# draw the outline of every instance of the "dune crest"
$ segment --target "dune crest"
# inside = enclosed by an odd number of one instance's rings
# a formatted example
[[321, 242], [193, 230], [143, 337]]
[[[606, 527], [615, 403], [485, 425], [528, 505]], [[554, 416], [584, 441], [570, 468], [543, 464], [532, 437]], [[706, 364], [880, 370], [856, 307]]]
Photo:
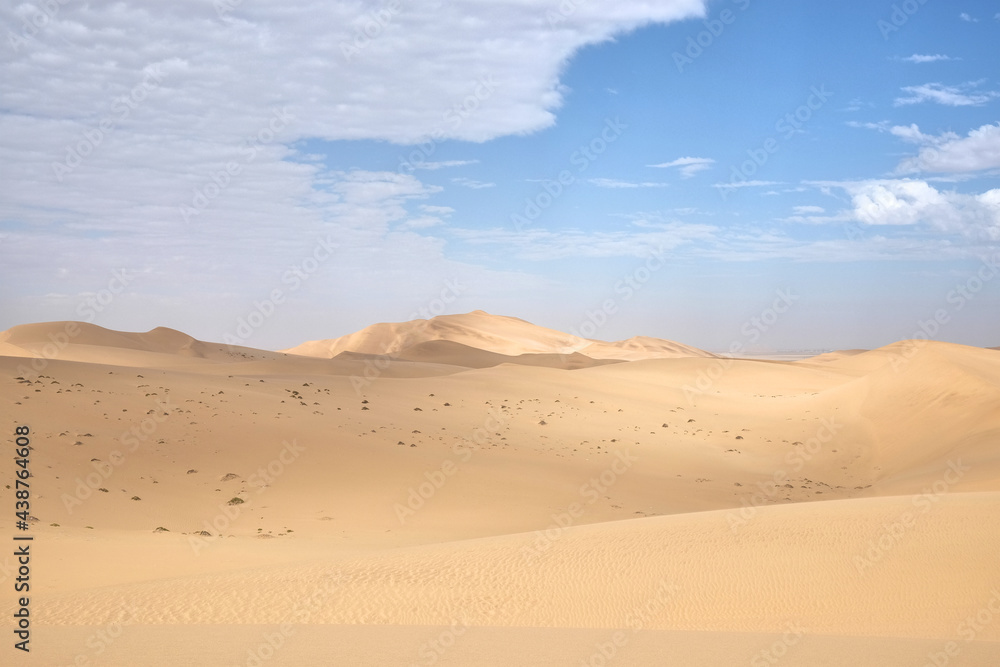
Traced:
[[535, 325], [518, 318], [494, 315], [478, 310], [467, 314], [445, 315], [405, 322], [375, 324], [355, 333], [333, 339], [310, 341], [282, 351], [292, 354], [319, 357], [334, 357], [345, 351], [370, 354], [398, 356], [413, 346], [436, 341], [448, 341], [485, 351], [510, 356], [529, 354], [547, 354], [568, 355], [576, 353], [597, 359], [631, 360], [655, 358], [700, 357], [714, 357], [710, 353], [682, 344], [660, 339], [638, 336], [623, 341], [609, 342], [589, 339]]

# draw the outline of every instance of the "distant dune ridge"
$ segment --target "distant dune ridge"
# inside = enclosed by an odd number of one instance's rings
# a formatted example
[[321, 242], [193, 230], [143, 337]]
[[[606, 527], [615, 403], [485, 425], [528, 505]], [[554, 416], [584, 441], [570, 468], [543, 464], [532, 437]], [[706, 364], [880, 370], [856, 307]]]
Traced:
[[[1000, 353], [935, 341], [903, 341], [874, 350], [845, 350], [792, 361], [724, 358], [671, 341], [640, 337], [614, 343], [584, 339], [513, 318], [479, 312], [376, 325], [340, 338], [308, 342], [278, 353], [203, 341], [167, 328], [129, 334], [75, 321], [22, 325], [0, 333], [0, 399], [8, 433], [21, 424], [31, 427], [34, 645], [25, 665], [88, 664], [631, 665], [776, 665], [1000, 665]], [[15, 534], [12, 513], [0, 513], [0, 532]], [[97, 648], [93, 638], [112, 628], [116, 637]], [[10, 596], [0, 599], [0, 614], [13, 618]], [[11, 565], [0, 555], [0, 578]]]
[[688, 357], [715, 357], [711, 353], [671, 341], [641, 336], [615, 342], [586, 339], [538, 326], [517, 318], [491, 315], [482, 311], [458, 315], [447, 315], [401, 323], [379, 323], [340, 338], [307, 342], [277, 353], [245, 347], [199, 341], [184, 333], [163, 327], [143, 333], [118, 332], [83, 322], [52, 322], [17, 326], [0, 334], [0, 355], [144, 365], [252, 360], [279, 360], [288, 354], [325, 359], [343, 358], [363, 361], [371, 357], [389, 357], [400, 360], [478, 368], [507, 363], [574, 369], [615, 361]]
[[711, 357], [710, 353], [675, 342], [640, 336], [617, 342], [609, 342], [587, 339], [532, 324], [518, 318], [492, 315], [480, 310], [465, 314], [440, 316], [406, 322], [375, 324], [353, 334], [329, 340], [310, 341], [283, 351], [288, 353], [318, 357], [333, 357], [345, 351], [382, 355], [399, 355], [412, 346], [433, 341], [447, 341], [490, 352], [511, 356], [530, 354], [580, 354], [595, 359], [633, 360], [654, 358]]
[[238, 359], [278, 359], [285, 355], [246, 347], [204, 342], [178, 331], [164, 327], [158, 327], [143, 333], [124, 332], [111, 330], [85, 322], [64, 321], [21, 325], [0, 333], [0, 355], [82, 361], [98, 361], [102, 363], [153, 364], [157, 361], [169, 361], [171, 356], [182, 362], [215, 361], [229, 362]]

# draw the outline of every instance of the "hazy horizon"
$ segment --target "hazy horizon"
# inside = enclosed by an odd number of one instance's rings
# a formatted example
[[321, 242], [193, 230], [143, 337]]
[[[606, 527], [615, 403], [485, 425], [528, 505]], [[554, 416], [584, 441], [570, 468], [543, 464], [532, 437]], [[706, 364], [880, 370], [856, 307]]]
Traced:
[[[913, 340], [920, 342], [926, 340], [951, 342], [932, 335], [927, 335], [923, 329], [917, 329], [913, 337], [890, 341], [885, 344], [869, 348], [802, 347], [772, 348], [758, 342], [767, 334], [769, 319], [765, 313], [763, 319], [760, 315], [747, 320], [741, 328], [740, 333], [728, 346], [715, 348], [699, 348], [711, 353], [740, 356], [777, 355], [799, 353], [818, 353], [859, 349], [873, 349], [894, 343]], [[330, 340], [356, 333], [368, 327], [339, 332], [334, 335], [294, 341], [290, 344], [267, 347], [254, 345], [240, 339], [243, 332], [254, 330], [252, 325], [244, 320], [238, 322], [233, 333], [218, 339], [199, 339], [211, 343], [223, 343], [268, 351], [285, 351], [304, 343], [320, 340]], [[588, 319], [579, 327], [569, 331], [533, 322], [528, 323], [544, 328], [571, 334], [578, 337], [600, 341], [613, 342], [623, 341], [635, 337], [661, 338], [640, 332], [620, 337], [603, 338], [599, 336], [602, 329]], [[158, 325], [147, 329], [133, 331], [106, 327], [102, 328], [127, 333], [147, 333], [157, 328], [168, 328], [191, 336], [189, 332], [165, 325]], [[933, 327], [933, 321], [929, 319], [926, 323], [926, 331], [931, 332], [938, 330]], [[487, 313], [499, 317], [519, 317], [500, 313]], [[687, 345], [685, 340], [662, 339]], [[446, 313], [452, 315], [470, 314], [475, 310], [468, 313]], [[33, 322], [24, 324], [47, 324], [47, 322]], [[414, 319], [431, 319], [438, 316], [431, 315], [427, 318]], [[996, 348], [998, 346], [972, 346]], [[403, 320], [395, 323], [403, 323], [411, 320]], [[73, 342], [71, 333], [68, 342]]]

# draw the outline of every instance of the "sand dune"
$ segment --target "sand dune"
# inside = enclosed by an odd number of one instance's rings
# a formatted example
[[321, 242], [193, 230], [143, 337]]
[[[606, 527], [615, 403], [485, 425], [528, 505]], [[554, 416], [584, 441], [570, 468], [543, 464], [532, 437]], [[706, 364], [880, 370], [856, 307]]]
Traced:
[[[653, 338], [615, 344], [588, 341], [479, 312], [401, 325], [375, 325], [366, 335], [307, 344], [319, 357], [229, 348], [162, 328], [132, 335], [83, 324], [67, 344], [56, 345], [68, 323], [29, 324], [0, 334], [0, 398], [11, 421], [32, 428], [32, 531], [36, 535], [34, 615], [40, 651], [24, 664], [72, 664], [80, 654], [95, 664], [175, 664], [183, 637], [203, 637], [202, 664], [254, 664], [246, 652], [292, 619], [296, 633], [265, 664], [427, 664], [536, 664], [583, 664], [620, 629], [627, 634], [614, 659], [621, 664], [752, 664], [775, 646], [787, 654], [782, 664], [922, 664], [953, 641], [961, 654], [950, 664], [997, 665], [1000, 621], [968, 626], [968, 616], [1000, 614], [998, 554], [1000, 503], [1000, 358], [994, 351], [942, 343], [905, 341], [876, 350], [835, 354], [794, 362], [718, 358]], [[98, 658], [88, 637], [116, 626], [121, 636]], [[427, 643], [443, 636], [455, 641], [449, 650], [428, 653]], [[0, 516], [0, 530], [15, 532], [10, 513]], [[0, 577], [8, 578], [12, 559], [0, 557]], [[606, 357], [602, 345], [639, 359]]]
[[[1000, 493], [956, 494], [941, 497], [886, 549], [878, 549], [878, 538], [906, 512], [921, 512], [907, 496], [764, 508], [734, 537], [725, 511], [639, 519], [420, 547], [360, 556], [354, 554], [294, 567], [286, 565], [172, 579], [42, 598], [39, 623], [110, 624], [124, 599], [148, 601], [132, 615], [136, 624], [183, 623], [282, 623], [318, 584], [329, 584], [330, 596], [312, 612], [310, 622], [340, 624], [447, 625], [456, 621], [465, 626], [631, 628], [781, 633], [791, 619], [811, 633], [956, 639], [964, 610], [977, 610], [995, 596], [1000, 611], [1000, 579], [995, 560], [1000, 543]], [[978, 639], [1000, 641], [1000, 624], [982, 628]], [[162, 542], [185, 540], [164, 534]], [[950, 567], [959, 558], [963, 568]], [[934, 571], [931, 581], [921, 575]]]
[[[427, 363], [449, 364], [466, 368], [485, 368], [505, 363], [570, 370], [614, 363], [621, 360], [593, 358], [577, 352], [566, 354], [544, 353], [530, 353], [515, 355], [506, 355], [475, 348], [448, 340], [435, 340], [415, 344], [405, 348], [394, 355], [394, 359]], [[349, 353], [341, 353], [334, 358], [340, 358]]]
[[715, 357], [716, 355], [695, 348], [671, 341], [642, 336], [637, 336], [625, 340], [616, 342], [592, 341], [580, 350], [584, 354], [596, 358], [607, 359], [636, 360], [662, 358], [697, 357]]
[[851, 349], [849, 350], [839, 350], [816, 355], [803, 360], [809, 363], [823, 363], [840, 360], [844, 358], [851, 357], [869, 351], [862, 349]]
[[82, 322], [51, 322], [18, 326], [0, 333], [0, 354], [7, 356], [89, 362], [103, 364], [145, 366], [195, 364], [207, 362], [230, 363], [236, 361], [281, 359], [288, 355], [245, 347], [203, 342], [173, 329], [159, 327], [144, 333], [121, 332]]
[[577, 353], [596, 359], [630, 360], [651, 358], [710, 357], [715, 355], [678, 343], [646, 337], [636, 337], [612, 343], [587, 339], [538, 326], [517, 318], [491, 315], [481, 310], [466, 314], [441, 316], [401, 323], [380, 323], [340, 338], [307, 342], [284, 351], [293, 354], [318, 357], [333, 357], [344, 351], [381, 355], [399, 356], [406, 348], [434, 341], [447, 341], [489, 352], [510, 356], [533, 354], [569, 355]]

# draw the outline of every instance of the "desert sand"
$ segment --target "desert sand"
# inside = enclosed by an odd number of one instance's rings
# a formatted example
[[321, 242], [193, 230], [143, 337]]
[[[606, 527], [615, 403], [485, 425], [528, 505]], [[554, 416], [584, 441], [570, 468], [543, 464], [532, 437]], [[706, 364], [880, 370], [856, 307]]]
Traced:
[[274, 352], [199, 341], [169, 328], [129, 334], [74, 321], [22, 325], [0, 334], [0, 397], [9, 447], [17, 425], [30, 426], [31, 530], [14, 527], [14, 459], [6, 456], [0, 533], [31, 536], [30, 654], [12, 649], [17, 561], [10, 547], [0, 559], [6, 637], [3, 665], [1000, 665], [1000, 351], [929, 341], [904, 341], [876, 350], [847, 350], [796, 361], [728, 358], [669, 341], [640, 337], [614, 343], [587, 339], [478, 311], [404, 323], [377, 324], [354, 334]]

